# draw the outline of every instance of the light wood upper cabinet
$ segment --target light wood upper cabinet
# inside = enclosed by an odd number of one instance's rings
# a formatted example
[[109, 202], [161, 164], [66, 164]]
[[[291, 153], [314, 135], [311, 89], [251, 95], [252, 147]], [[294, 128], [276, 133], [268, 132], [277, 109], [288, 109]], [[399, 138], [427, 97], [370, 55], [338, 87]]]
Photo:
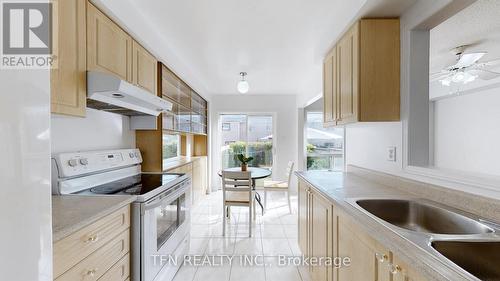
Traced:
[[344, 36], [337, 45], [338, 73], [337, 87], [338, 89], [337, 98], [339, 102], [339, 117], [337, 120], [339, 124], [352, 123], [358, 120], [358, 74], [358, 24], [355, 24]]
[[155, 95], [157, 95], [157, 66], [158, 64], [155, 58], [137, 42], [133, 41], [132, 50], [133, 57], [132, 60], [132, 83], [138, 85], [143, 88]]
[[133, 83], [132, 74], [132, 48], [133, 42], [132, 38], [110, 19], [89, 2], [87, 8], [87, 69], [91, 70], [111, 73], [117, 75], [122, 79]]
[[[324, 75], [325, 125], [339, 125], [357, 122], [400, 121], [400, 38], [399, 19], [362, 19], [351, 27], [336, 44], [333, 50], [335, 50], [336, 64], [331, 67], [333, 75]], [[326, 56], [324, 61], [326, 73], [332, 60], [331, 53]], [[336, 116], [331, 123], [327, 120], [332, 119], [332, 112], [336, 109]], [[330, 102], [334, 109], [330, 111]], [[337, 105], [333, 105], [335, 101]]]
[[334, 80], [336, 77], [335, 73], [336, 63], [336, 47], [327, 55], [323, 64], [323, 74], [324, 104], [324, 124], [331, 124], [336, 120], [337, 106], [335, 98], [334, 87]]
[[56, 20], [54, 23], [54, 45], [55, 45], [57, 65], [51, 69], [51, 111], [53, 113], [85, 117], [86, 101], [86, 0], [65, 0], [63, 1], [57, 1], [58, 7]]

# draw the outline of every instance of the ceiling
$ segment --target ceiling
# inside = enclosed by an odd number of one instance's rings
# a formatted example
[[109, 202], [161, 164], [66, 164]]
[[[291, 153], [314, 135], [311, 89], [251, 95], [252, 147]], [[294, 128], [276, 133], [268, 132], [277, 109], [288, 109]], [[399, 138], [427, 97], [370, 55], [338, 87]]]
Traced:
[[500, 1], [496, 0], [479, 0], [474, 3], [431, 30], [430, 35], [430, 73], [437, 72], [446, 67], [456, 62], [456, 57], [451, 50], [455, 47], [462, 45], [471, 45], [465, 52], [484, 51], [488, 52], [480, 61], [487, 61], [500, 58]]
[[[430, 73], [438, 72], [442, 69], [454, 64], [456, 61], [456, 57], [451, 50], [457, 46], [466, 45], [471, 45], [465, 52], [485, 51], [488, 53], [478, 61], [483, 62], [500, 59], [500, 1], [496, 0], [477, 0], [477, 1], [434, 28], [430, 32]], [[466, 85], [453, 85], [450, 87], [443, 86], [437, 81], [431, 83], [430, 99], [432, 99], [458, 91], [465, 91], [490, 85], [500, 83], [500, 78], [485, 81], [478, 79], [473, 82]], [[497, 67], [490, 70], [499, 71]]]
[[198, 0], [95, 0], [96, 4], [122, 25], [161, 60], [196, 90], [206, 96], [217, 94], [236, 94], [236, 84], [239, 79], [239, 71], [247, 71], [250, 88], [249, 94], [293, 94], [311, 96], [315, 96], [322, 92], [322, 58], [342, 32], [357, 18], [363, 15], [375, 15], [396, 16], [415, 0], [317, 0], [313, 1], [297, 0], [250, 1], [234, 0], [218, 0], [214, 1]]

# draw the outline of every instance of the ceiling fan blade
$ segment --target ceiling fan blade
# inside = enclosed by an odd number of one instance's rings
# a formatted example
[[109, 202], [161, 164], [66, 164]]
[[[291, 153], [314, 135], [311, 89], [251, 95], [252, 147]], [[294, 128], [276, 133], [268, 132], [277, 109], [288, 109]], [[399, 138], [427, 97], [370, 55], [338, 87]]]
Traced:
[[452, 74], [448, 73], [446, 74], [442, 74], [438, 76], [433, 76], [431, 75], [429, 79], [430, 81], [431, 82], [438, 81], [446, 78], [450, 76]]
[[459, 61], [454, 65], [450, 67], [454, 69], [456, 68], [459, 69], [468, 67], [474, 64], [475, 63], [487, 53], [485, 52], [475, 52], [473, 53], [461, 54]]
[[489, 80], [500, 77], [500, 73], [483, 69], [476, 69], [470, 71], [470, 74], [475, 75], [479, 76], [477, 77], [483, 80]]
[[499, 59], [489, 60], [491, 61], [482, 62], [477, 64], [478, 67], [491, 67], [500, 66], [500, 57]]

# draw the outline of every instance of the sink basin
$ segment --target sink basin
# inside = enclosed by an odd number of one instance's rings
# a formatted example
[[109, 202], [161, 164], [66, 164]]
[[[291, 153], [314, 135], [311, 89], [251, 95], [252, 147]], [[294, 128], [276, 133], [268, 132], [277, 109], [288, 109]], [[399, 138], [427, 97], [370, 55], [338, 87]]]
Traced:
[[482, 280], [500, 280], [500, 242], [463, 241], [432, 241], [431, 246], [437, 251], [457, 265], [476, 277]]
[[440, 234], [452, 234], [456, 235], [479, 234], [494, 232], [493, 230], [485, 225], [472, 219], [446, 209], [428, 204], [410, 200], [382, 199], [365, 199], [356, 201], [358, 205], [370, 213], [387, 222], [394, 225], [408, 230], [427, 233]]

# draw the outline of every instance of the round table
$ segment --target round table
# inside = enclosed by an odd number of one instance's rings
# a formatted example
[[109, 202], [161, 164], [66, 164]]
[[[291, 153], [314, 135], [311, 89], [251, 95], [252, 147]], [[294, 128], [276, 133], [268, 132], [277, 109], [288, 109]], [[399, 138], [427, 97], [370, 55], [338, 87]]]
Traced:
[[[248, 167], [247, 170], [250, 174], [252, 181], [253, 188], [255, 191], [255, 181], [258, 179], [262, 179], [270, 176], [271, 174], [271, 170], [263, 168], [253, 167]], [[264, 208], [262, 203], [261, 202], [261, 198], [259, 193], [255, 192], [255, 198], [262, 210], [262, 213], [264, 213]], [[241, 172], [241, 167], [236, 167], [232, 168], [228, 168], [224, 169], [224, 171]], [[218, 176], [222, 177], [222, 170], [218, 172]]]
[[[248, 166], [247, 171], [251, 172], [251, 177], [254, 182], [256, 181], [254, 180], [265, 178], [271, 175], [271, 171], [267, 169], [263, 168], [253, 167], [249, 167]], [[237, 171], [241, 172], [241, 167], [235, 167], [233, 168], [227, 168], [223, 170], [226, 171], [230, 171], [234, 172]], [[221, 178], [222, 176], [222, 170], [218, 172], [218, 174]], [[254, 186], [255, 188], [255, 183]]]

